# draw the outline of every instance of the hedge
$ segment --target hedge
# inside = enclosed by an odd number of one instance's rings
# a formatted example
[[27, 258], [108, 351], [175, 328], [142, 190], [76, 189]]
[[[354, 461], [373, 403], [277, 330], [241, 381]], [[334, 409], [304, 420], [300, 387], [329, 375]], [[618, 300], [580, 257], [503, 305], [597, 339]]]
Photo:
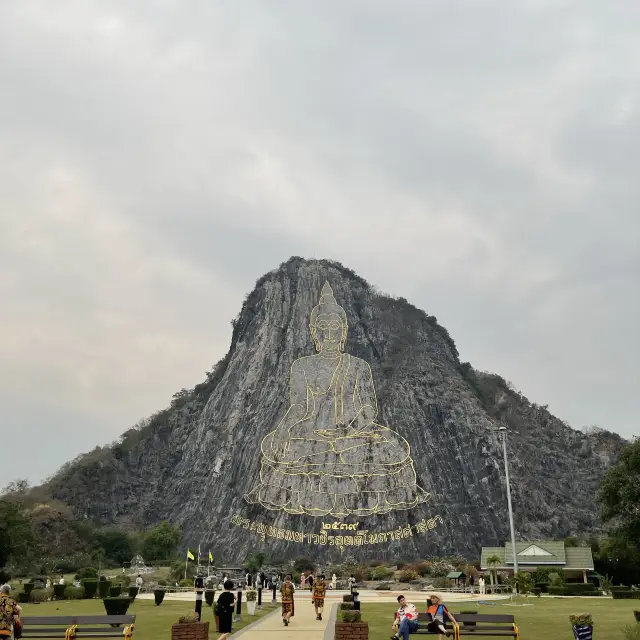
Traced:
[[341, 603], [340, 604], [339, 609], [343, 611], [346, 610], [352, 610], [353, 608], [353, 603], [351, 602], [343, 602]]
[[215, 590], [205, 590], [205, 600], [208, 606], [213, 606], [213, 604], [215, 597]]
[[158, 589], [154, 590], [154, 598], [156, 605], [160, 605], [163, 601], [166, 592], [165, 589]]
[[566, 586], [549, 586], [548, 588], [548, 592], [550, 595], [563, 596], [570, 595], [570, 593]]
[[107, 615], [122, 616], [126, 614], [132, 601], [131, 598], [125, 597], [111, 597], [103, 599], [103, 602]]
[[61, 600], [64, 599], [64, 595], [66, 587], [66, 585], [62, 584], [54, 584], [53, 587], [54, 591], [55, 599]]
[[626, 591], [612, 591], [612, 595], [613, 599], [636, 599], [640, 600], [640, 590], [631, 591], [633, 590], [628, 590]]
[[98, 584], [98, 589], [99, 597], [103, 599], [109, 597], [109, 593], [111, 585], [110, 581], [106, 580], [100, 580]]
[[32, 582], [27, 582], [23, 584], [23, 589], [26, 594], [29, 595], [34, 588], [35, 584]]
[[30, 595], [25, 592], [19, 592], [17, 595], [18, 602], [21, 604], [28, 603], [29, 601], [29, 596]]
[[120, 585], [112, 585], [109, 590], [109, 597], [112, 598], [116, 598], [120, 596], [122, 592], [122, 586]]
[[82, 581], [84, 592], [84, 597], [87, 599], [91, 599], [95, 597], [98, 589], [98, 583], [97, 579], [86, 579]]
[[139, 587], [135, 586], [130, 586], [128, 589], [128, 596], [134, 601], [139, 592]]
[[354, 623], [361, 622], [361, 611], [357, 610], [352, 610], [348, 611], [341, 611], [340, 618], [341, 616], [341, 621], [345, 622]]
[[353, 595], [351, 594], [345, 594], [347, 595], [343, 595], [343, 602], [347, 603], [352, 603], [354, 600]]

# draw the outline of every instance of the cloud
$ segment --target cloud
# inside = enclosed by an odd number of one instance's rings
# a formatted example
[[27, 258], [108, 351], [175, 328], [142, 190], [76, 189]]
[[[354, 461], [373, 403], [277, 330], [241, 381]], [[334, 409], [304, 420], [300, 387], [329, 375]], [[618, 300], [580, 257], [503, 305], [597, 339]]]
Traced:
[[[0, 483], [22, 474], [42, 478], [75, 453], [116, 437], [139, 418], [166, 405], [172, 393], [195, 382], [228, 349], [229, 322], [257, 278], [293, 254], [338, 259], [390, 294], [403, 295], [439, 318], [456, 340], [463, 359], [511, 379], [524, 393], [576, 426], [594, 423], [630, 436], [637, 427], [638, 295], [640, 224], [637, 217], [640, 75], [636, 4], [607, 5], [590, 0], [499, 2], [309, 2], [136, 3], [62, 0], [53, 12], [47, 2], [5, 2], [0, 9], [0, 296], [0, 401], [8, 417], [3, 429], [33, 438], [34, 473], [17, 464], [3, 467]], [[66, 437], [61, 445], [52, 435], [62, 428]]]

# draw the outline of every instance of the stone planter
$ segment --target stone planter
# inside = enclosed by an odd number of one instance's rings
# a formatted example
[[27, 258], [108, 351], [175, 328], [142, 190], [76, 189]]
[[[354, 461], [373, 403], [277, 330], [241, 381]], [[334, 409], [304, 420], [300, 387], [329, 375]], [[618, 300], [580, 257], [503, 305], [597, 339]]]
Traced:
[[334, 636], [335, 640], [368, 640], [369, 634], [368, 622], [359, 622], [355, 623], [343, 622], [335, 622], [335, 632]]
[[593, 636], [593, 626], [580, 625], [578, 626], [572, 626], [572, 628], [575, 640], [592, 640]]
[[253, 601], [247, 601], [247, 608], [249, 615], [253, 616], [255, 615], [257, 602], [255, 600]]
[[197, 623], [174, 624], [172, 627], [171, 640], [208, 640], [209, 630], [209, 622], [199, 622]]

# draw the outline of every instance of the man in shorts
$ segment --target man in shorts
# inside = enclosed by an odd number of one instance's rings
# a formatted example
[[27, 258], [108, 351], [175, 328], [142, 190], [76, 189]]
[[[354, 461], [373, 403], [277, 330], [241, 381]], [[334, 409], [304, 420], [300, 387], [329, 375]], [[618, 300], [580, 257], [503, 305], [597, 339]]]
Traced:
[[428, 625], [428, 630], [441, 636], [449, 636], [453, 635], [453, 631], [445, 629], [445, 623], [447, 619], [453, 624], [457, 624], [455, 619], [444, 604], [438, 595], [432, 594], [429, 598], [432, 604], [427, 610], [427, 613], [432, 615], [432, 620]]
[[401, 636], [404, 640], [408, 640], [409, 634], [414, 633], [418, 630], [418, 613], [415, 605], [408, 603], [403, 595], [399, 595], [397, 599], [400, 607], [396, 613], [396, 617], [392, 626], [394, 633], [391, 637], [391, 640], [398, 640]]

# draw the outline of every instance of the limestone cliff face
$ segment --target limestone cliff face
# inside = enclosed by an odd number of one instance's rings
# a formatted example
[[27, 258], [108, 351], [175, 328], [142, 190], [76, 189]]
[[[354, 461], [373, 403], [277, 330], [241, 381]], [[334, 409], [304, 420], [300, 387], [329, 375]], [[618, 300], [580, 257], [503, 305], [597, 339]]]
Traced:
[[226, 561], [239, 561], [261, 546], [281, 558], [305, 555], [341, 557], [335, 547], [307, 545], [268, 537], [263, 544], [254, 532], [232, 525], [233, 516], [292, 531], [318, 533], [322, 521], [337, 519], [288, 514], [247, 503], [243, 497], [255, 486], [260, 470], [260, 442], [278, 424], [289, 406], [289, 373], [293, 360], [316, 352], [309, 334], [309, 315], [326, 280], [330, 281], [336, 299], [347, 313], [349, 328], [346, 351], [370, 363], [379, 403], [378, 422], [391, 428], [410, 444], [418, 485], [431, 495], [431, 501], [407, 511], [393, 511], [384, 515], [343, 519], [370, 531], [388, 531], [440, 515], [443, 522], [427, 533], [415, 534], [405, 540], [345, 549], [347, 555], [384, 557], [383, 551], [407, 557], [458, 552], [474, 556], [481, 545], [499, 545], [508, 535], [502, 451], [495, 429], [508, 425], [515, 524], [519, 539], [554, 538], [598, 529], [593, 495], [604, 472], [616, 457], [624, 441], [608, 432], [586, 435], [573, 429], [509, 388], [500, 377], [480, 373], [460, 362], [454, 342], [436, 320], [404, 301], [378, 294], [356, 274], [335, 263], [294, 258], [259, 280], [235, 322], [230, 352], [195, 389], [175, 394], [171, 407], [153, 416], [149, 423], [126, 433], [117, 445], [94, 451], [65, 466], [48, 484], [51, 495], [70, 505], [78, 516], [141, 527], [166, 519], [183, 526], [185, 542], [209, 548]]

